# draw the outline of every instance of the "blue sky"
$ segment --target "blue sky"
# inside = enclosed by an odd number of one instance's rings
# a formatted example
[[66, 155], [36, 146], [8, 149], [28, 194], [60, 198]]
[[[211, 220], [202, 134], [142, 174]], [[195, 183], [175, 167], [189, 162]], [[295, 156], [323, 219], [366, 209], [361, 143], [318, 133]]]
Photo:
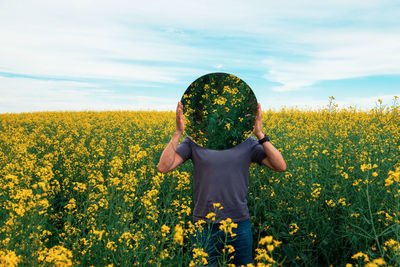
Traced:
[[203, 75], [214, 72], [224, 72], [233, 74], [244, 80], [253, 90], [262, 108], [278, 110], [284, 107], [295, 107], [303, 109], [313, 109], [326, 106], [330, 96], [334, 96], [339, 107], [353, 106], [364, 109], [375, 107], [379, 98], [387, 105], [391, 104], [395, 95], [400, 96], [400, 19], [400, 1], [303, 1], [139, 1], [18, 1], [0, 0], [0, 113], [54, 110], [175, 110], [177, 102], [191, 82]]

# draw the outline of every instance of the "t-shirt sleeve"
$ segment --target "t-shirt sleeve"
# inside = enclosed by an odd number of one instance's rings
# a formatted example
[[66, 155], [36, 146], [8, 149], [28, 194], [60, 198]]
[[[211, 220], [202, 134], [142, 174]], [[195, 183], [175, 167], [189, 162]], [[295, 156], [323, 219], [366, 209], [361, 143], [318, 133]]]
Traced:
[[257, 164], [262, 165], [262, 163], [261, 163], [264, 158], [267, 157], [267, 156], [262, 145], [257, 142], [258, 141], [253, 138], [252, 137], [253, 143], [251, 151], [251, 161], [254, 162], [259, 163]]
[[192, 155], [191, 152], [192, 152], [189, 137], [186, 137], [178, 146], [176, 150], [177, 153], [182, 157], [183, 161], [184, 162], [189, 159], [190, 159]]

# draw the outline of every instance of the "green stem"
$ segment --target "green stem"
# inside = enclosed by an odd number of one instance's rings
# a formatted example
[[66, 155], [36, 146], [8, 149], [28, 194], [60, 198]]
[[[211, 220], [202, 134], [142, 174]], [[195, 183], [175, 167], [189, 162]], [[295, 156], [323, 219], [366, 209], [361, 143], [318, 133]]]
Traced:
[[372, 213], [371, 208], [369, 193], [369, 179], [367, 179], [367, 187], [366, 191], [367, 197], [368, 208], [370, 217], [373, 230], [376, 243], [380, 252], [382, 257], [384, 255], [381, 247], [377, 236], [375, 227]]

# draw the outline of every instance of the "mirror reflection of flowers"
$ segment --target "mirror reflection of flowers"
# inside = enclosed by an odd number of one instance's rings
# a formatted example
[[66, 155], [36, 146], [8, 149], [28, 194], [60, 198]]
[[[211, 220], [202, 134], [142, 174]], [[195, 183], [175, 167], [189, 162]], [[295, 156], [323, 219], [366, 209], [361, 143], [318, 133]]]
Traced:
[[248, 85], [243, 81], [234, 75], [223, 73], [213, 73], [201, 77], [190, 85], [183, 96], [181, 101], [183, 105], [185, 118], [188, 122], [186, 132], [196, 143], [206, 148], [219, 150], [228, 149], [242, 142], [250, 136], [254, 123], [257, 110], [257, 101], [254, 94]]

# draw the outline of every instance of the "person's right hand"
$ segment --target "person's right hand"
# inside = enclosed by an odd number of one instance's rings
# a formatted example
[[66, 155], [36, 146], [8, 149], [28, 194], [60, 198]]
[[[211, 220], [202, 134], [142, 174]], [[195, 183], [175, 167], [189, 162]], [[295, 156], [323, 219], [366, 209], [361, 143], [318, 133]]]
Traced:
[[179, 100], [176, 110], [176, 131], [180, 133], [181, 134], [183, 134], [184, 130], [184, 121], [183, 110], [183, 106], [181, 102]]

